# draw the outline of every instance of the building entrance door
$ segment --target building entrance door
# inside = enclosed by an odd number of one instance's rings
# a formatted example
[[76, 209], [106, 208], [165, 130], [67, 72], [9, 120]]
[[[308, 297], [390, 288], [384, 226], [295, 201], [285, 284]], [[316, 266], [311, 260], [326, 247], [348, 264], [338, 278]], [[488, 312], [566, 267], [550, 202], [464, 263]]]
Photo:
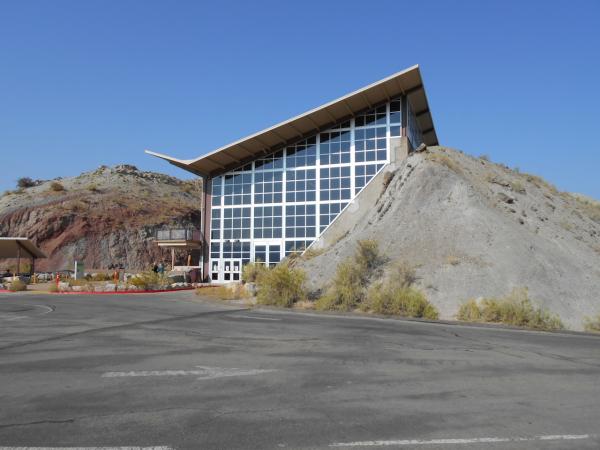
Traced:
[[258, 263], [259, 262], [266, 264], [269, 268], [273, 266], [280, 262], [281, 258], [281, 241], [266, 241], [264, 242], [256, 242], [254, 245], [254, 261]]
[[222, 263], [223, 265], [223, 282], [236, 281], [241, 281], [241, 259], [224, 259]]

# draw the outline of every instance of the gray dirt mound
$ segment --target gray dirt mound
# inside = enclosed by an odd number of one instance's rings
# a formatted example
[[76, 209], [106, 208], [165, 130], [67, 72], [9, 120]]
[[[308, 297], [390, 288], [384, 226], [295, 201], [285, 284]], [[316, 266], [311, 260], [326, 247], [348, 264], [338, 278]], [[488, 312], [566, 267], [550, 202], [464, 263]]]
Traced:
[[419, 286], [439, 309], [441, 318], [454, 318], [461, 303], [467, 299], [485, 296], [503, 296], [516, 287], [527, 287], [533, 301], [558, 314], [568, 328], [581, 329], [584, 316], [600, 313], [600, 204], [588, 198], [560, 192], [539, 177], [514, 171], [504, 166], [468, 156], [456, 150], [435, 147], [421, 153], [414, 153], [393, 172], [393, 177], [369, 212], [362, 217], [349, 233], [318, 256], [299, 264], [308, 272], [312, 290], [324, 289], [334, 274], [338, 263], [353, 253], [358, 239], [376, 239], [390, 262], [402, 260], [417, 267]]

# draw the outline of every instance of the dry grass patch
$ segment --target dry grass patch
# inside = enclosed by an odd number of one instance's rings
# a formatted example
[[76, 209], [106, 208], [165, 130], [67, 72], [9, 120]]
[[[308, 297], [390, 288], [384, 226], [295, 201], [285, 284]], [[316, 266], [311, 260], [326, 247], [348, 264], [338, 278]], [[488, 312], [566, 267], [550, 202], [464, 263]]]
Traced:
[[532, 174], [524, 173], [520, 175], [522, 175], [526, 181], [532, 183], [537, 187], [541, 189], [545, 188], [554, 194], [558, 194], [558, 191], [556, 187], [542, 178]]
[[431, 153], [427, 155], [426, 159], [432, 161], [436, 162], [448, 168], [458, 174], [462, 175], [463, 173], [462, 169], [459, 164], [455, 162], [452, 158], [447, 155], [438, 153]]
[[309, 260], [321, 255], [325, 252], [325, 248], [319, 248], [319, 249], [311, 247], [310, 247], [302, 253], [302, 259], [307, 260]]
[[590, 199], [583, 198], [578, 196], [570, 196], [575, 199], [577, 206], [577, 210], [584, 214], [597, 223], [600, 223], [600, 202]]
[[461, 263], [461, 259], [458, 257], [454, 255], [450, 255], [446, 257], [446, 262], [448, 265], [455, 266], [459, 265]]
[[221, 300], [237, 300], [247, 298], [248, 296], [242, 284], [233, 284], [226, 286], [209, 286], [198, 288], [196, 290], [196, 294], [200, 296], [205, 296]]
[[545, 309], [534, 305], [529, 298], [527, 288], [521, 288], [515, 289], [509, 294], [502, 298], [485, 298], [478, 300], [469, 300], [461, 305], [457, 317], [460, 320], [474, 322], [481, 322], [500, 323], [527, 328], [546, 330], [557, 330], [565, 328], [559, 317]]

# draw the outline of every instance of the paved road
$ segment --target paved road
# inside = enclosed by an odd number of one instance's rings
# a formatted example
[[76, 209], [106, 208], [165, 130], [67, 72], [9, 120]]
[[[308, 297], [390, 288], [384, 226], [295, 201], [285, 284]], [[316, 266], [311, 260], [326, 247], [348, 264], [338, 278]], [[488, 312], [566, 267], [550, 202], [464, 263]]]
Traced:
[[99, 296], [0, 294], [0, 447], [90, 447], [159, 446], [176, 449], [381, 448], [600, 449], [600, 337], [554, 334], [364, 318], [303, 314], [280, 311], [251, 310], [200, 302], [190, 293], [155, 295]]

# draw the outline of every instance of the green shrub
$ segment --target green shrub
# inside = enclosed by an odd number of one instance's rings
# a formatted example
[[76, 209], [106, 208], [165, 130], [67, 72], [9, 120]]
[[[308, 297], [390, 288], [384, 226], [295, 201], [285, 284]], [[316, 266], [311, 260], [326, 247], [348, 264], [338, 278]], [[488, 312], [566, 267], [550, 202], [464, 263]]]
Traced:
[[64, 186], [60, 183], [56, 181], [53, 181], [50, 185], [50, 189], [55, 192], [65, 191], [63, 190], [65, 190]]
[[98, 192], [99, 189], [98, 188], [96, 184], [90, 184], [86, 187], [88, 191], [94, 192]]
[[586, 317], [584, 320], [584, 329], [589, 332], [591, 332], [600, 333], [600, 314], [599, 314], [595, 317]]
[[31, 178], [27, 177], [22, 177], [17, 180], [17, 187], [23, 189], [35, 186], [35, 183]]
[[14, 279], [16, 280], [11, 281], [8, 289], [12, 292], [24, 291], [27, 290], [27, 285], [19, 279]]
[[290, 267], [288, 263], [283, 262], [273, 267], [265, 270], [259, 273], [257, 280], [257, 300], [260, 304], [291, 307], [295, 302], [306, 299], [306, 292], [304, 286], [305, 278], [305, 274], [302, 270]]
[[254, 283], [262, 272], [263, 272], [267, 269], [264, 263], [259, 262], [261, 261], [254, 262], [250, 262], [243, 266], [242, 273], [242, 281], [247, 283], [251, 282]]
[[53, 282], [49, 285], [48, 290], [50, 292], [59, 292], [58, 286]]
[[482, 322], [502, 323], [521, 327], [546, 330], [555, 330], [565, 328], [558, 316], [543, 308], [534, 306], [529, 298], [527, 288], [513, 289], [510, 294], [500, 299], [490, 298], [483, 299], [479, 302], [473, 300], [469, 300], [460, 307], [457, 317], [460, 320]]

